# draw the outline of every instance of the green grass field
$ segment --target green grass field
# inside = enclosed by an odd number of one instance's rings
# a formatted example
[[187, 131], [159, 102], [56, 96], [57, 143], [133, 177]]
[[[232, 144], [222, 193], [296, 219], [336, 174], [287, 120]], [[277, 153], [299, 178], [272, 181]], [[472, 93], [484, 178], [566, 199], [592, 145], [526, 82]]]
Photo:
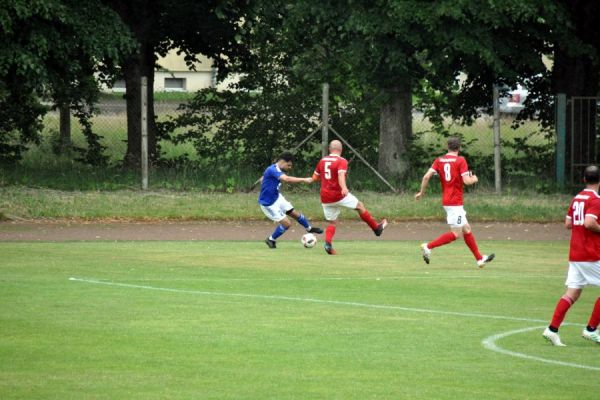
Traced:
[[[257, 204], [258, 191], [247, 193], [224, 193], [157, 191], [146, 192], [131, 190], [107, 191], [62, 191], [11, 186], [0, 188], [0, 211], [10, 218], [72, 218], [95, 219], [129, 218], [146, 220], [159, 219], [226, 220], [265, 220], [264, 216]], [[571, 196], [560, 194], [547, 195], [531, 193], [501, 196], [481, 190], [464, 196], [470, 220], [477, 221], [530, 222], [562, 222]], [[445, 215], [441, 203], [440, 195], [432, 191], [421, 201], [414, 201], [413, 192], [394, 194], [371, 192], [354, 192], [373, 214], [393, 220], [445, 220]], [[285, 196], [298, 209], [314, 220], [322, 218], [322, 210], [317, 189], [313, 186], [311, 191], [288, 191], [289, 186], [283, 188]], [[353, 212], [349, 218], [359, 218]]]
[[[320, 247], [307, 251], [296, 241], [281, 242], [277, 251], [269, 250], [260, 242], [122, 242], [0, 243], [0, 399], [266, 399], [313, 398], [328, 399], [596, 399], [599, 388], [600, 348], [579, 338], [581, 326], [569, 325], [561, 330], [565, 348], [553, 348], [542, 340], [541, 334], [563, 289], [567, 244], [563, 242], [481, 242], [480, 248], [497, 253], [497, 259], [484, 270], [477, 269], [466, 247], [458, 242], [437, 250], [429, 267], [422, 263], [417, 242], [338, 242], [339, 257], [326, 256]], [[585, 324], [599, 289], [589, 288], [571, 310], [567, 322]], [[505, 332], [510, 334], [489, 345], [535, 358], [528, 359], [489, 350], [481, 342]], [[555, 361], [579, 365], [557, 365]]]

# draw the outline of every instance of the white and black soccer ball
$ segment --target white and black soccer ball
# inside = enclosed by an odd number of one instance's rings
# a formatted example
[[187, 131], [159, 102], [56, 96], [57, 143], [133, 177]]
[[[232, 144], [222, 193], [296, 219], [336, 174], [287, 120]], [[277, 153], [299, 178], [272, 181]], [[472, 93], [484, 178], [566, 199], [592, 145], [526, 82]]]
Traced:
[[302, 236], [301, 241], [302, 245], [306, 248], [311, 248], [315, 246], [317, 242], [317, 238], [314, 234], [310, 233], [307, 233]]

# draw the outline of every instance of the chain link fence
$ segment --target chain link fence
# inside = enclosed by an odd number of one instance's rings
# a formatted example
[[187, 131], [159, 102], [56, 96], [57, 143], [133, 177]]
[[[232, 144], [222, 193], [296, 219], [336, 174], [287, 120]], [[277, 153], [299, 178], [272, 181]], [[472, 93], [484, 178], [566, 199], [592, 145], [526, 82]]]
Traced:
[[[537, 190], [552, 189], [554, 181], [555, 134], [544, 130], [536, 119], [516, 123], [514, 114], [501, 114], [502, 179], [504, 188], [528, 186], [533, 181]], [[463, 152], [468, 158], [470, 166], [478, 175], [483, 184], [494, 185], [494, 162], [493, 117], [485, 115], [475, 120], [472, 125], [466, 126], [450, 120], [445, 121], [442, 133], [419, 112], [413, 112], [413, 157], [410, 181], [417, 181], [436, 156], [443, 154], [447, 135], [459, 135], [463, 141]], [[111, 166], [118, 166], [124, 158], [127, 147], [127, 128], [126, 105], [125, 100], [111, 100], [98, 103], [99, 113], [92, 118], [93, 131], [101, 137], [100, 142], [105, 148], [104, 152], [108, 157]], [[24, 154], [22, 165], [28, 165], [32, 168], [43, 168], [45, 164], [56, 166], [62, 163], [74, 164], [75, 154], [58, 154], [53, 149], [59, 140], [60, 124], [59, 111], [52, 111], [45, 116], [41, 143], [33, 146]], [[194, 161], [199, 159], [193, 144], [174, 144], [163, 140], [160, 144], [162, 157], [166, 159], [182, 158]], [[373, 123], [373, 138], [364, 140], [356, 138], [350, 141], [372, 164], [377, 165], [377, 125]], [[158, 122], [178, 115], [179, 101], [156, 101], [154, 106]], [[71, 117], [71, 142], [74, 147], [86, 148], [86, 142], [77, 118]], [[151, 185], [157, 174], [166, 173], [153, 168], [150, 175]], [[343, 135], [355, 124], [349, 123], [346, 128], [338, 128]], [[239, 176], [245, 171], [231, 171]], [[252, 176], [247, 179], [254, 179], [256, 171], [252, 171]], [[338, 127], [334, 118], [332, 124]], [[200, 172], [197, 179], [203, 179]]]

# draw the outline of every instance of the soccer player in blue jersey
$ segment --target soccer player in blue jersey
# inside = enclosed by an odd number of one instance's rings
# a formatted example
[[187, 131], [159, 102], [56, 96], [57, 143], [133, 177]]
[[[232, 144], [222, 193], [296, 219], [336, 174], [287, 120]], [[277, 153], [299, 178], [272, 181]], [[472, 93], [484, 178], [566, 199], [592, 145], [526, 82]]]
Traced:
[[289, 171], [292, 167], [293, 161], [293, 155], [289, 152], [282, 152], [275, 163], [266, 168], [262, 177], [261, 188], [258, 202], [264, 214], [270, 219], [278, 223], [274, 231], [265, 241], [268, 247], [272, 249], [276, 248], [276, 240], [291, 227], [291, 222], [288, 216], [296, 220], [305, 228], [307, 232], [320, 234], [324, 231], [320, 228], [311, 226], [307, 218], [302, 214], [294, 209], [291, 203], [286, 200], [279, 190], [281, 182], [294, 183], [312, 183], [312, 177], [302, 178], [288, 176], [285, 172]]

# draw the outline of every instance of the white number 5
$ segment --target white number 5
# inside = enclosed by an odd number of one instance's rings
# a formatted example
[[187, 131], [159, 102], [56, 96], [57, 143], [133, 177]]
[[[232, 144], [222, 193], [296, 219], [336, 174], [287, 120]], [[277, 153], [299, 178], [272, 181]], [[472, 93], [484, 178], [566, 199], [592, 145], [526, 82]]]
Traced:
[[325, 162], [324, 164], [325, 178], [327, 179], [331, 179], [331, 174], [330, 165], [333, 163], [329, 162]]

